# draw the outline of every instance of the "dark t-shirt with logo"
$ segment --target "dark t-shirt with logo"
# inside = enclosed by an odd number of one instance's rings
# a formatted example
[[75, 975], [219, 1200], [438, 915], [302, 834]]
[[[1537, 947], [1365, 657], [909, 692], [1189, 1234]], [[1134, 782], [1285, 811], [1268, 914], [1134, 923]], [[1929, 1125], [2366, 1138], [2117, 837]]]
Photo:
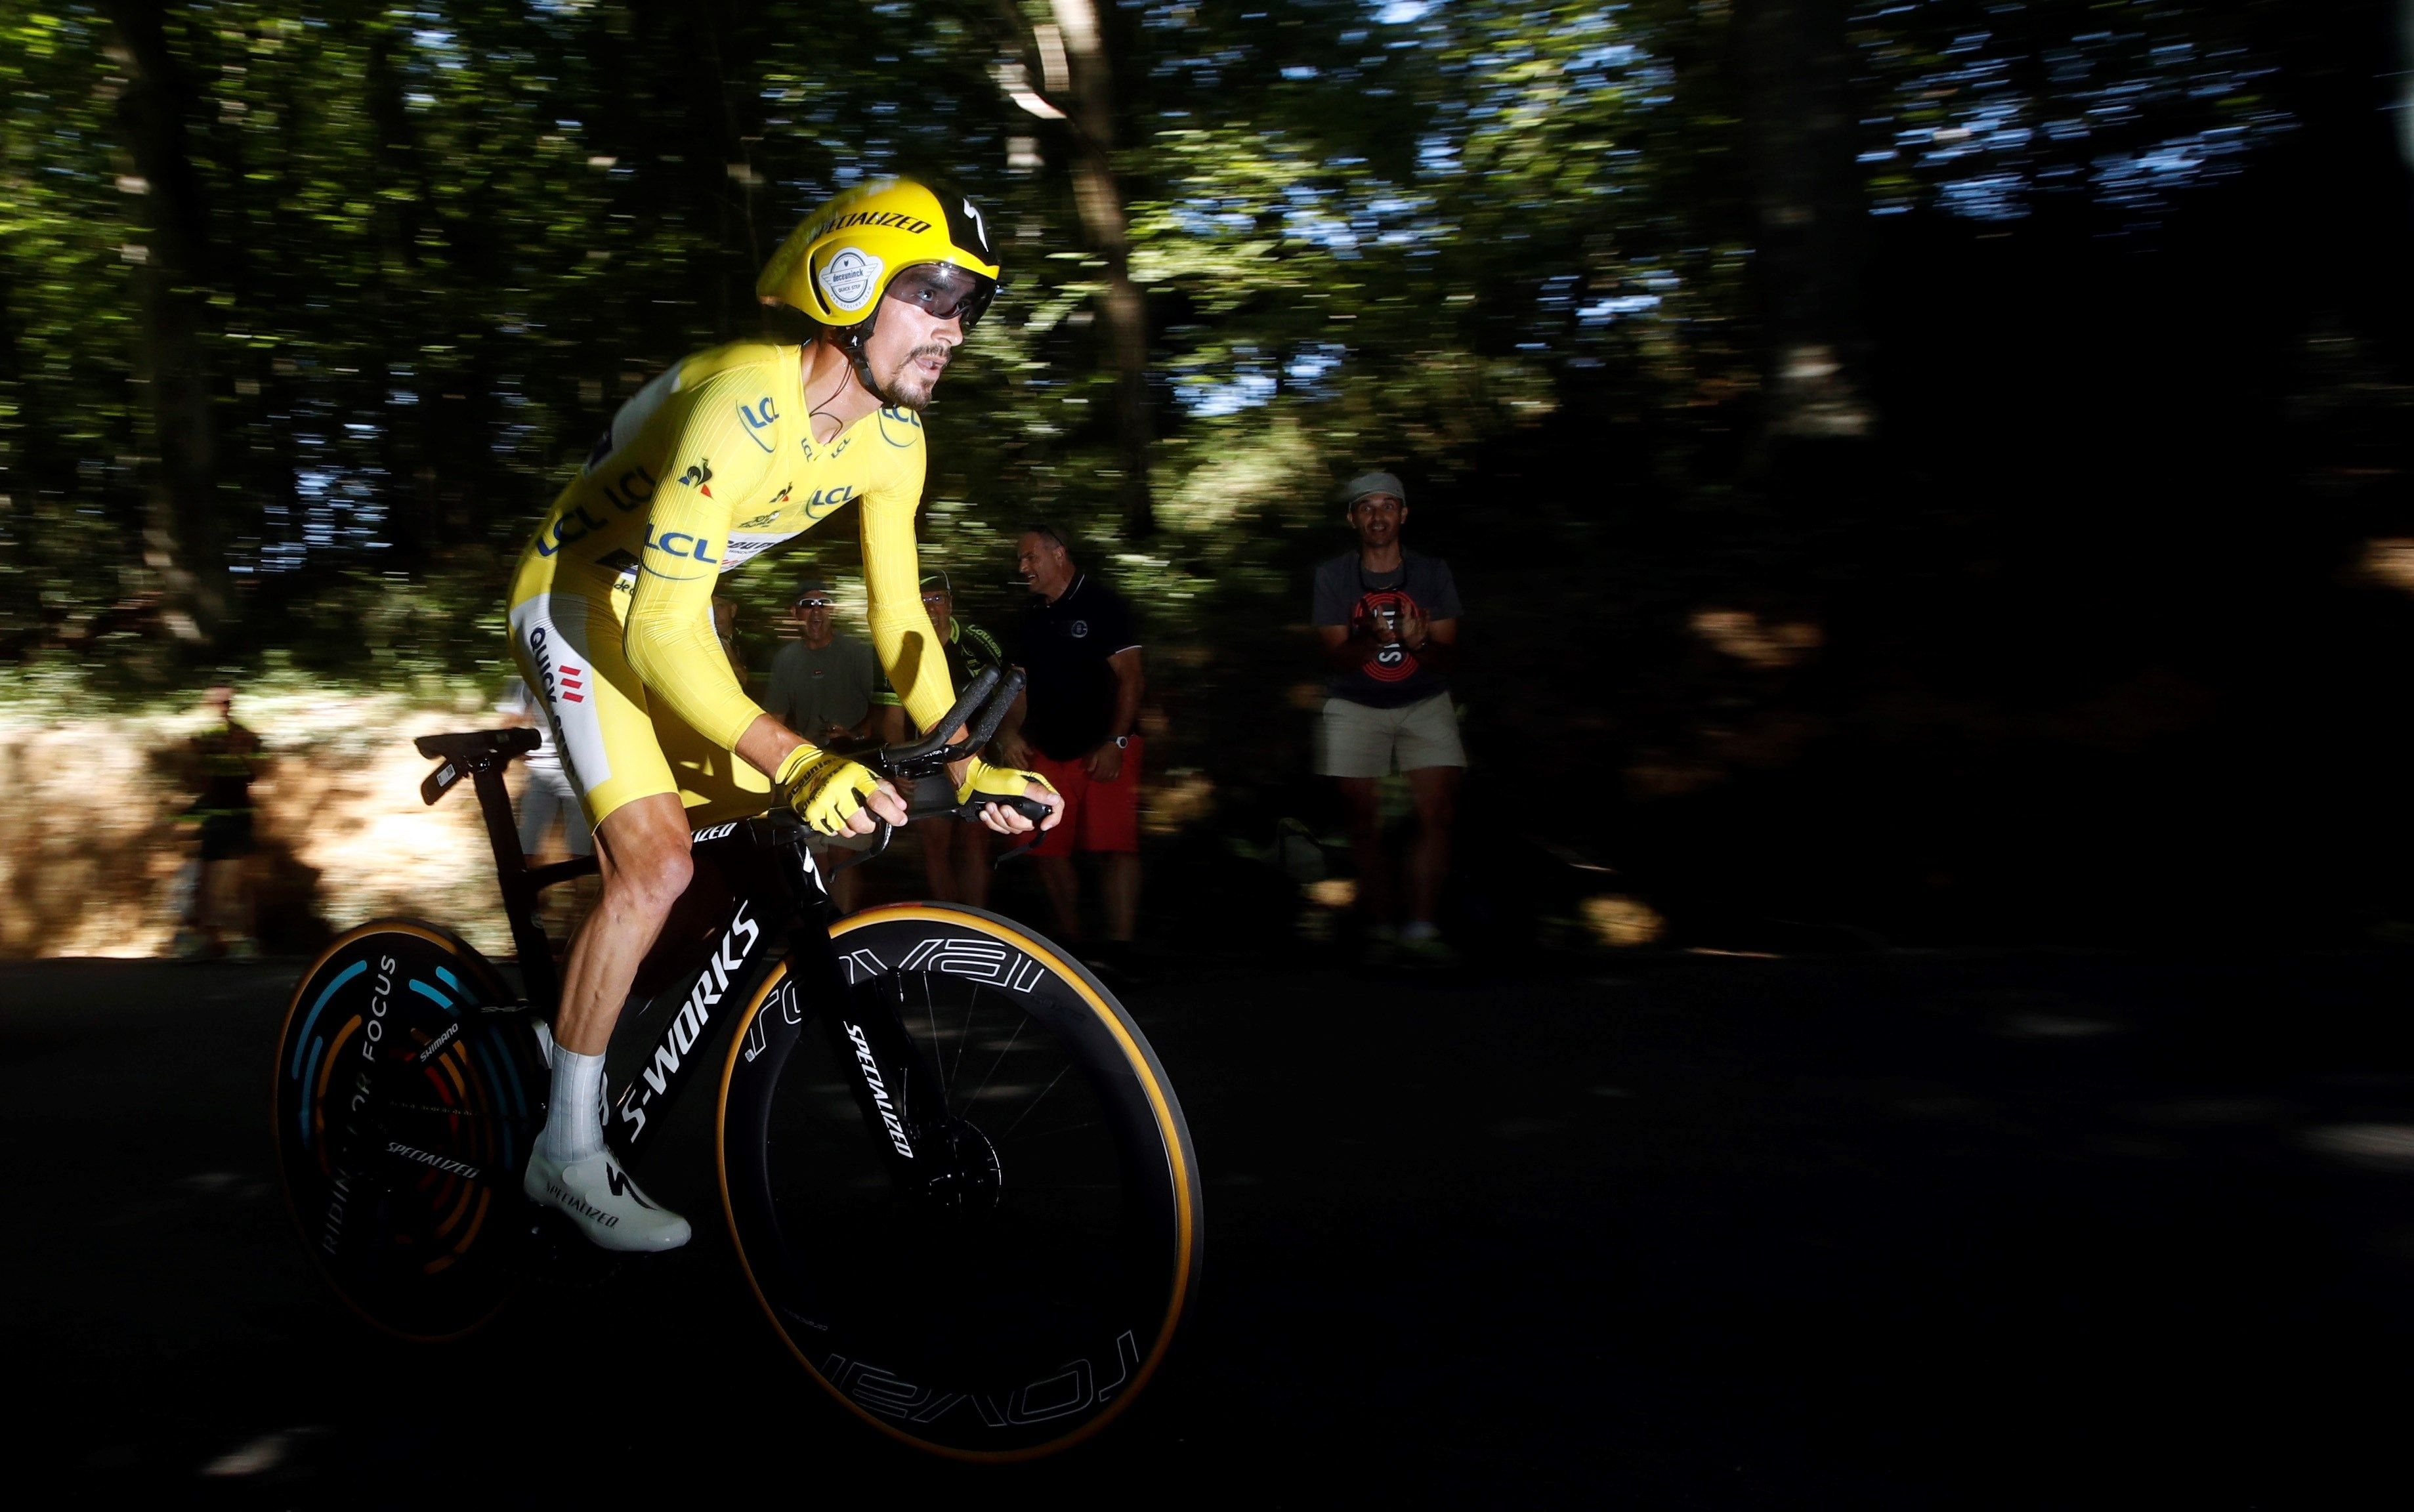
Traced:
[[[1354, 550], [1321, 563], [1317, 570], [1314, 586], [1314, 623], [1318, 626], [1342, 626], [1356, 635], [1371, 616], [1391, 612], [1404, 621], [1411, 606], [1429, 622], [1458, 618], [1462, 612], [1452, 573], [1444, 561], [1403, 549], [1401, 567], [1386, 573], [1364, 571], [1360, 552]], [[1368, 642], [1366, 660], [1354, 669], [1334, 673], [1327, 683], [1330, 695], [1374, 708], [1402, 707], [1445, 691], [1445, 681], [1402, 645], [1378, 648]]]
[[1028, 705], [1021, 734], [1030, 744], [1052, 759], [1067, 762], [1086, 755], [1112, 735], [1128, 733], [1110, 729], [1117, 684], [1108, 660], [1118, 652], [1140, 645], [1127, 605], [1110, 587], [1083, 572], [1052, 604], [1035, 599], [1019, 622], [1014, 646], [1028, 676]]

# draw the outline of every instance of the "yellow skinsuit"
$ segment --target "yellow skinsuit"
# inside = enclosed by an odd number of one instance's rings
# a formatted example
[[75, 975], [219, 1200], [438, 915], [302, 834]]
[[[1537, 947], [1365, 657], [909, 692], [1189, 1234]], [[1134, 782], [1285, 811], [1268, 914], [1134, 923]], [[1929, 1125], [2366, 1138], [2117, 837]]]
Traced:
[[761, 709], [745, 695], [717, 641], [710, 608], [716, 576], [801, 533], [847, 503], [857, 505], [874, 653], [917, 727], [931, 728], [953, 699], [941, 645], [920, 603], [914, 523], [926, 470], [921, 418], [901, 408], [874, 411], [824, 445], [814, 442], [802, 381], [802, 348], [739, 342], [694, 354], [650, 382], [622, 406], [579, 475], [560, 495], [518, 562], [510, 599], [514, 649], [531, 689], [543, 694], [556, 724], [565, 765], [597, 825], [632, 798], [677, 792], [698, 823], [765, 808], [769, 780], [731, 754]]

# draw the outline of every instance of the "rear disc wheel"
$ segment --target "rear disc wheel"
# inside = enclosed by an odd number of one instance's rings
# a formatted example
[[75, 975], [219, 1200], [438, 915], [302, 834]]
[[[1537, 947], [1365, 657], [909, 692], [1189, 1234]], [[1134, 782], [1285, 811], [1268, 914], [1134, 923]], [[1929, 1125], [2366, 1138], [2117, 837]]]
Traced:
[[386, 920], [355, 928], [325, 950], [296, 989], [280, 1039], [276, 1082], [276, 1134], [283, 1188], [308, 1255], [335, 1293], [368, 1323], [402, 1338], [429, 1342], [464, 1336], [493, 1317], [519, 1283], [528, 1226], [519, 1183], [533, 1134], [543, 1122], [545, 1076], [536, 1040], [516, 1013], [497, 1012], [511, 997], [492, 965], [451, 932], [418, 921]]

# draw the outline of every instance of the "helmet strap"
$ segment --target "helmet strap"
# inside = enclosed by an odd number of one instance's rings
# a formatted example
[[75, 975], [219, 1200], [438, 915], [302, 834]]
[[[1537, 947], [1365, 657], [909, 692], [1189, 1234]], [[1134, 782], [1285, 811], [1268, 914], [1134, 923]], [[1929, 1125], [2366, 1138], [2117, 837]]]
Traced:
[[851, 360], [857, 381], [887, 408], [901, 408], [900, 401], [885, 390], [875, 376], [865, 349], [877, 319], [879, 301], [875, 301], [872, 313], [857, 324], [843, 329], [839, 337], [839, 346]]

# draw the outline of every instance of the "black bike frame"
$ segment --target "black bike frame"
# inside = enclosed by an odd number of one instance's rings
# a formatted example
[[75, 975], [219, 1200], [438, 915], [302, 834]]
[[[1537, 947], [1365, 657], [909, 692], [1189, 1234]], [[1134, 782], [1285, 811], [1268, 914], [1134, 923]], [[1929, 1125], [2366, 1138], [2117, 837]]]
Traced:
[[[799, 823], [783, 818], [754, 818], [709, 825], [692, 833], [693, 877], [643, 963], [605, 1052], [605, 1123], [610, 1141], [633, 1174], [646, 1175], [669, 1115], [698, 1079], [715, 1085], [732, 1028], [781, 964], [787, 975], [763, 1012], [781, 1012], [793, 1025], [809, 1014], [820, 1017], [838, 1060], [854, 1068], [853, 1089], [867, 1129], [884, 1150], [893, 1178], [907, 1186], [932, 1178], [931, 1162], [921, 1149], [922, 1133], [948, 1116], [942, 1081], [913, 1044], [892, 1001], [874, 1008], [853, 993], [827, 927], [829, 898]], [[549, 941], [535, 919], [535, 903], [544, 889], [596, 871], [591, 857], [530, 867], [519, 844], [503, 773], [513, 756], [535, 746], [532, 730], [424, 737], [418, 748], [444, 762], [422, 785], [430, 805], [466, 775], [476, 790], [529, 1004], [549, 1024], [558, 1011], [559, 986]]]

